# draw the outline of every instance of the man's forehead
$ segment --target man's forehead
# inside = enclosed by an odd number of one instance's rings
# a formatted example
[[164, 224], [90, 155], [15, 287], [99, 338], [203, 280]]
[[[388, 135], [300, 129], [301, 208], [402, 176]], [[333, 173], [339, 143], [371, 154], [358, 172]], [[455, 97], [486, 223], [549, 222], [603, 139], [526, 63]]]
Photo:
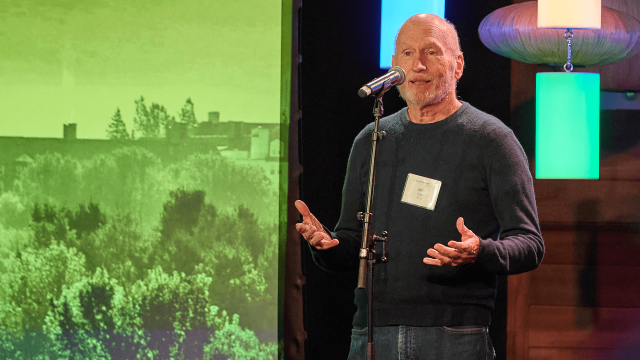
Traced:
[[400, 46], [402, 45], [407, 46], [435, 46], [439, 47], [443, 46], [443, 41], [435, 37], [429, 36], [424, 37], [406, 38], [398, 38], [397, 45]]
[[421, 34], [418, 33], [414, 34], [405, 34], [407, 35], [400, 34], [397, 39], [396, 47], [436, 47], [440, 48], [444, 47], [445, 39], [441, 36], [436, 36], [436, 34]]
[[403, 25], [399, 31], [396, 38], [396, 51], [398, 47], [409, 46], [433, 46], [450, 49], [454, 52], [456, 47], [454, 43], [457, 43], [457, 35], [451, 26], [444, 20], [434, 15], [428, 14], [418, 14], [408, 19]]
[[399, 43], [409, 41], [420, 41], [443, 42], [448, 37], [446, 25], [436, 23], [431, 21], [409, 20], [401, 28], [397, 36], [397, 42]]

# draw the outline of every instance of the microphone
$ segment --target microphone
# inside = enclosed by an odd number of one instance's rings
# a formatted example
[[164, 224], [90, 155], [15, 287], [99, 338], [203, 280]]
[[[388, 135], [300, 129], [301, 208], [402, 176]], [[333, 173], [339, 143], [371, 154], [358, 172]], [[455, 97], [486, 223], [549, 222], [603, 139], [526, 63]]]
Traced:
[[377, 96], [378, 94], [382, 95], [389, 89], [393, 86], [403, 84], [406, 78], [406, 73], [400, 66], [395, 66], [390, 69], [388, 73], [380, 77], [373, 80], [361, 87], [358, 91], [358, 95], [362, 98], [369, 96]]

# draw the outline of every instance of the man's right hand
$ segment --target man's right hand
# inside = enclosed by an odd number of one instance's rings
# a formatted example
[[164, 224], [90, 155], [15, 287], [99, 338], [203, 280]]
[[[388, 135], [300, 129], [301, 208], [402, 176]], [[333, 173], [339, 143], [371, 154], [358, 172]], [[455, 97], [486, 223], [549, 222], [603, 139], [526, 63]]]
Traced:
[[322, 250], [331, 248], [339, 244], [338, 239], [332, 239], [330, 235], [325, 231], [322, 225], [313, 214], [312, 215], [304, 201], [296, 200], [295, 205], [303, 218], [303, 223], [296, 223], [296, 229], [310, 245], [317, 249]]

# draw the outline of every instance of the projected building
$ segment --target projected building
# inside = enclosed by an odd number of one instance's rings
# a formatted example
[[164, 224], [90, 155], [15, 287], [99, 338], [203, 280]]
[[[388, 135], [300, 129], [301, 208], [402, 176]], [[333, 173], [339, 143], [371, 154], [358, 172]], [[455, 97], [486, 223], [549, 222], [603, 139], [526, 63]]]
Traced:
[[0, 192], [9, 191], [21, 168], [29, 165], [37, 155], [49, 152], [78, 159], [88, 159], [96, 155], [110, 152], [116, 148], [132, 146], [146, 149], [157, 156], [165, 164], [175, 163], [194, 153], [214, 153], [233, 161], [258, 166], [264, 170], [265, 174], [275, 185], [278, 181], [278, 166], [280, 150], [279, 124], [267, 123], [250, 123], [239, 121], [219, 122], [219, 112], [210, 112], [208, 121], [199, 123], [196, 127], [189, 128], [183, 123], [176, 123], [166, 130], [165, 137], [153, 138], [139, 138], [135, 140], [77, 139], [77, 124], [63, 124], [63, 138], [0, 137]]

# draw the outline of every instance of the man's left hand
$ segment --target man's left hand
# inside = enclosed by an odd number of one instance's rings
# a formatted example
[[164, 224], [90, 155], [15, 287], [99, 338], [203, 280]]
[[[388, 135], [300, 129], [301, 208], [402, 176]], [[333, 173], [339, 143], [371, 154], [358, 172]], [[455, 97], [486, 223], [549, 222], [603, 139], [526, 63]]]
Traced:
[[447, 246], [438, 243], [432, 248], [427, 251], [427, 255], [432, 256], [423, 258], [424, 263], [429, 265], [446, 266], [460, 266], [475, 262], [478, 253], [480, 249], [480, 239], [470, 230], [464, 224], [464, 219], [461, 217], [457, 219], [456, 226], [461, 236], [461, 241], [449, 241]]

